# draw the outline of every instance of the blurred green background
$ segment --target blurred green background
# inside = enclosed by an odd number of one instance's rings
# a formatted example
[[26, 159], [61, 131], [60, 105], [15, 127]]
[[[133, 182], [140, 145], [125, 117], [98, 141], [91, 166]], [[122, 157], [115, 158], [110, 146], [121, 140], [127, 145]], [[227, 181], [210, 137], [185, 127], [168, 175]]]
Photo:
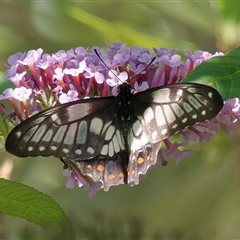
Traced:
[[[90, 239], [225, 239], [240, 239], [240, 201], [239, 128], [230, 139], [225, 130], [221, 130], [209, 143], [203, 143], [201, 148], [194, 144], [190, 146], [193, 150], [190, 158], [181, 162], [176, 167], [175, 160], [170, 161], [167, 167], [158, 166], [150, 171], [146, 179], [142, 180], [139, 185], [132, 188], [128, 186], [112, 187], [108, 193], [101, 191], [89, 200], [86, 190], [76, 188], [71, 190], [65, 188], [66, 178], [62, 176], [62, 165], [58, 159], [50, 158], [26, 159], [18, 159], [7, 154], [1, 156], [1, 176], [33, 187], [51, 196], [61, 205], [69, 217], [72, 227], [70, 232], [63, 229], [44, 229], [24, 220], [0, 214], [0, 238], [7, 239], [59, 239], [63, 238]], [[239, 34], [240, 2], [224, 1], [128, 1], [63, 1], [0, 1], [0, 71], [5, 71], [4, 64], [9, 56], [17, 52], [22, 52], [41, 47], [47, 53], [53, 53], [61, 49], [66, 50], [79, 46], [90, 47], [96, 46], [105, 47], [105, 42], [119, 41], [124, 42], [129, 46], [136, 45], [149, 48], [156, 47], [178, 48], [181, 55], [185, 49], [193, 51], [200, 49], [214, 53], [218, 51], [226, 52], [239, 45]], [[2, 78], [0, 84], [1, 92], [7, 85]]]

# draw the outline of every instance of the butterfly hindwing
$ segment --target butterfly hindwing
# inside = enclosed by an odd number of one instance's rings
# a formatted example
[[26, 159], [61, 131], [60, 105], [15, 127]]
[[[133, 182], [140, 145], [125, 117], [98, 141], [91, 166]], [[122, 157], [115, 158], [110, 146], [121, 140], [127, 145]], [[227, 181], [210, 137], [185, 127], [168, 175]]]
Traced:
[[86, 175], [92, 178], [95, 182], [101, 181], [103, 184], [104, 191], [108, 191], [111, 186], [116, 186], [124, 183], [124, 177], [122, 161], [123, 161], [124, 157], [128, 157], [129, 159], [127, 170], [128, 181], [127, 183], [132, 186], [139, 184], [139, 178], [147, 172], [150, 167], [155, 165], [157, 161], [157, 154], [161, 144], [151, 144], [149, 143], [142, 148], [135, 152], [130, 151], [130, 154], [127, 152], [118, 153], [111, 157], [107, 156], [102, 156], [91, 159], [87, 161], [78, 161], [78, 166], [81, 170], [82, 174]]
[[124, 178], [125, 178], [123, 170], [123, 163], [125, 158], [127, 157], [127, 162], [129, 157], [129, 153], [125, 151], [121, 151], [112, 156], [113, 157], [107, 156], [99, 156], [95, 158], [91, 159], [87, 161], [78, 161], [78, 165], [81, 170], [82, 174], [86, 175], [92, 178], [95, 182], [101, 181], [103, 185], [104, 191], [108, 191], [111, 186], [116, 186], [124, 183]]

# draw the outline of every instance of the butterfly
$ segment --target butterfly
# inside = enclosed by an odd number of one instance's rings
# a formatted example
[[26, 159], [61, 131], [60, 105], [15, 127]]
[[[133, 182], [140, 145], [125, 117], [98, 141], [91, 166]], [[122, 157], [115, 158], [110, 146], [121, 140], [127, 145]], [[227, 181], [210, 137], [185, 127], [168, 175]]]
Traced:
[[41, 156], [45, 157], [50, 156], [72, 160], [76, 163], [82, 174], [90, 177], [95, 181], [101, 181], [106, 192], [111, 185], [117, 185], [125, 183], [132, 185], [138, 184], [140, 175], [146, 173], [148, 169], [156, 163], [161, 141], [188, 127], [215, 117], [223, 107], [223, 100], [220, 94], [214, 88], [199, 84], [175, 84], [157, 87], [133, 94], [134, 90], [129, 83], [122, 83], [118, 88], [118, 96], [84, 99], [58, 105], [38, 113], [22, 122], [11, 131], [6, 140], [5, 147], [8, 152], [19, 157]]

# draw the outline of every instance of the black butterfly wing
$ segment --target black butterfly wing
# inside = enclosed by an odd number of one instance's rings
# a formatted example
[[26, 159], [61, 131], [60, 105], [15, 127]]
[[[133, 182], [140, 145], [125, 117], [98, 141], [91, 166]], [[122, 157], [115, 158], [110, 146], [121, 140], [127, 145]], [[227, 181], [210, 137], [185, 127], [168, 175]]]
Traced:
[[[141, 93], [134, 94], [134, 100], [138, 114], [138, 122], [140, 123], [135, 125], [145, 126], [144, 133], [147, 135], [150, 142], [158, 142], [164, 139], [189, 126], [192, 126], [199, 122], [212, 119], [214, 117], [219, 113], [223, 106], [223, 100], [221, 96], [214, 88], [200, 84], [175, 84], [157, 88], [153, 88]], [[142, 113], [141, 109], [146, 109]]]
[[223, 100], [220, 94], [213, 88], [199, 84], [175, 84], [162, 87], [153, 88], [140, 93], [136, 93], [133, 98], [137, 120], [132, 125], [129, 131], [128, 144], [130, 147], [130, 152], [128, 170], [129, 175], [128, 180], [129, 183], [138, 184], [140, 174], [145, 174], [149, 168], [155, 164], [157, 159], [157, 154], [159, 150], [161, 141], [171, 136], [177, 132], [184, 129], [189, 126], [195, 125], [196, 123], [211, 119], [219, 113], [223, 106]]
[[[93, 158], [104, 152], [105, 146], [111, 144], [112, 138], [118, 139], [114, 142], [118, 142], [120, 147], [124, 148], [121, 137], [120, 131], [116, 129], [115, 125], [116, 118], [114, 115], [114, 111], [116, 99], [115, 97], [108, 97], [104, 98], [98, 98], [82, 100], [63, 104], [41, 112], [29, 118], [14, 128], [12, 132], [7, 137], [5, 145], [7, 151], [19, 157], [40, 156], [45, 156], [65, 157], [69, 159], [82, 160]], [[112, 155], [115, 153], [105, 153]]]
[[41, 112], [27, 119], [13, 129], [6, 139], [5, 147], [7, 151], [19, 157], [42, 156], [53, 156], [77, 161], [82, 174], [90, 176], [95, 181], [102, 181], [106, 191], [110, 186], [122, 184], [127, 181], [127, 171], [126, 167], [129, 160], [129, 152], [122, 135], [116, 112], [116, 97], [107, 97], [105, 98], [96, 98], [76, 101], [59, 105], [47, 110]]
[[120, 122], [121, 120], [121, 114], [116, 114], [118, 103], [115, 97], [82, 100], [60, 105], [37, 114], [23, 122], [19, 125], [11, 132], [6, 141], [6, 150], [11, 153], [20, 157], [37, 156], [48, 156], [63, 157], [76, 160], [82, 173], [93, 178], [94, 181], [102, 181], [104, 189], [108, 190], [110, 186], [125, 183], [136, 185], [139, 181], [139, 175], [146, 173], [149, 168], [157, 162], [157, 154], [162, 140], [187, 127], [214, 117], [221, 109], [223, 105], [222, 99], [218, 92], [212, 88], [198, 84], [175, 84], [147, 90], [133, 95], [131, 102], [133, 109], [131, 113], [128, 131], [127, 142], [123, 135]]

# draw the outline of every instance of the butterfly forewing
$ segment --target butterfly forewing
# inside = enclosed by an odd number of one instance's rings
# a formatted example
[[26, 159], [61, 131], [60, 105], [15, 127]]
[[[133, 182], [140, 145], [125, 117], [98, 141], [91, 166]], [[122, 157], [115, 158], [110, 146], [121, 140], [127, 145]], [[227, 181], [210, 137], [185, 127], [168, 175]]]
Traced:
[[52, 156], [70, 159], [78, 162], [78, 166], [82, 174], [88, 175], [95, 181], [101, 181], [105, 190], [108, 190], [110, 186], [125, 183], [133, 185], [138, 184], [139, 176], [146, 173], [148, 169], [156, 163], [158, 151], [162, 140], [187, 127], [212, 118], [216, 116], [223, 106], [223, 100], [216, 90], [208, 86], [197, 84], [175, 84], [162, 87], [153, 88], [133, 95], [131, 86], [125, 83], [119, 89], [119, 93], [117, 97], [96, 98], [81, 100], [56, 106], [52, 108], [39, 113], [24, 121], [12, 130], [6, 140], [6, 150], [19, 157], [38, 156]]
[[161, 141], [164, 139], [189, 126], [195, 125], [196, 123], [211, 119], [217, 115], [223, 106], [223, 101], [219, 93], [214, 88], [199, 84], [173, 84], [166, 87], [153, 88], [144, 92], [144, 94], [138, 93], [134, 95], [134, 102], [141, 110], [141, 106], [145, 105], [150, 107], [145, 108], [145, 112], [138, 113], [142, 115], [141, 119], [145, 120], [145, 132], [151, 142]]
[[15, 128], [9, 135], [5, 145], [7, 151], [19, 157], [38, 156], [47, 156], [64, 157], [72, 159], [87, 159], [96, 157], [100, 152], [103, 146], [109, 143], [111, 139], [109, 136], [116, 132], [115, 124], [116, 118], [114, 117], [115, 97], [108, 97], [110, 98], [81, 100], [70, 103], [62, 104], [39, 113], [24, 121]]

